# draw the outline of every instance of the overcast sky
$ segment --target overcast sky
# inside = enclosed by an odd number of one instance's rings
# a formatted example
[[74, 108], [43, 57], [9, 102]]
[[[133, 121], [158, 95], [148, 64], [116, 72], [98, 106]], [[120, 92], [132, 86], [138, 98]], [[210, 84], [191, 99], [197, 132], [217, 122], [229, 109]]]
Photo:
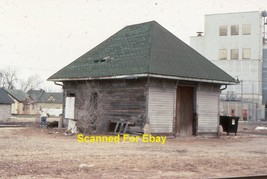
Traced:
[[[199, 1], [195, 0], [0, 0], [0, 69], [10, 66], [16, 68], [20, 77], [27, 77], [36, 73], [40, 75], [44, 81], [50, 76], [82, 55], [124, 27], [130, 25], [155, 20], [160, 24], [189, 45], [190, 36], [195, 36], [197, 31], [204, 31], [204, 15], [231, 12], [256, 11], [267, 10], [267, 0], [203, 0]], [[60, 89], [51, 82], [44, 82], [43, 89], [50, 88], [56, 90]]]

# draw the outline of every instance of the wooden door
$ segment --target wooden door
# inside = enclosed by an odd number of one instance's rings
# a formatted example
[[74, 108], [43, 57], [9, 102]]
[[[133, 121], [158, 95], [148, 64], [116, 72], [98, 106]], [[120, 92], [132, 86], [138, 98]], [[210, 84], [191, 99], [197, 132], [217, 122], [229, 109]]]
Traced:
[[193, 117], [194, 97], [194, 87], [178, 86], [177, 90], [176, 113], [176, 125], [175, 129], [176, 135], [183, 136], [191, 136], [193, 133]]

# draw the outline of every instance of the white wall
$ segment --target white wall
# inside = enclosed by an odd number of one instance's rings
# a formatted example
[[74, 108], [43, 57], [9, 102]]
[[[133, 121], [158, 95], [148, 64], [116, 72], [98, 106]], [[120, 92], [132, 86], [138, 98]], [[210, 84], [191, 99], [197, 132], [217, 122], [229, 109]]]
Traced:
[[16, 99], [12, 98], [14, 102], [15, 103], [12, 103], [11, 107], [12, 105], [12, 111], [11, 109], [13, 115], [14, 114], [18, 114], [18, 109], [19, 103]]
[[9, 104], [0, 104], [0, 121], [4, 121], [8, 120], [11, 116], [11, 105]]
[[204, 56], [205, 56], [204, 50], [205, 48], [205, 41], [203, 36], [194, 36], [190, 37], [190, 43], [191, 47], [192, 47], [199, 53]]
[[172, 88], [171, 88], [150, 87], [149, 88], [148, 109], [148, 114], [149, 122], [152, 134], [153, 133], [172, 133], [173, 131], [173, 123], [175, 114], [176, 100], [176, 89]]
[[72, 119], [74, 119], [74, 115], [75, 103], [75, 97], [66, 97], [65, 112], [65, 118]]
[[[191, 41], [190, 43], [193, 48], [202, 54], [208, 59], [232, 76], [234, 77], [238, 76], [239, 80], [242, 80], [242, 85], [229, 86], [226, 90], [222, 92], [226, 93], [229, 91], [233, 91], [240, 96], [243, 89], [243, 97], [252, 98], [252, 92], [253, 94], [253, 98], [258, 98], [260, 102], [262, 91], [262, 24], [262, 20], [260, 12], [246, 12], [242, 13], [233, 13], [221, 14], [205, 15], [205, 28], [204, 37], [191, 37]], [[251, 24], [251, 35], [242, 35], [242, 24]], [[251, 48], [251, 59], [242, 59], [242, 48]], [[239, 60], [231, 60], [230, 55], [230, 49], [239, 49]], [[219, 25], [227, 25], [227, 36], [219, 36]], [[227, 49], [227, 60], [219, 60], [219, 49]], [[239, 35], [231, 35], [231, 25], [239, 25]], [[241, 86], [243, 87], [241, 90]]]

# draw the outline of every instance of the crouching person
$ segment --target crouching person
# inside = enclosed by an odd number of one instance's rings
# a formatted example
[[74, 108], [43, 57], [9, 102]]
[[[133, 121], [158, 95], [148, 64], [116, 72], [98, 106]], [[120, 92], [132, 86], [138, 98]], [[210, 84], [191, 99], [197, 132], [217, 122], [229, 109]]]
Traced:
[[42, 110], [40, 114], [41, 122], [40, 126], [43, 127], [47, 126], [46, 125], [47, 119], [47, 113], [46, 112]]

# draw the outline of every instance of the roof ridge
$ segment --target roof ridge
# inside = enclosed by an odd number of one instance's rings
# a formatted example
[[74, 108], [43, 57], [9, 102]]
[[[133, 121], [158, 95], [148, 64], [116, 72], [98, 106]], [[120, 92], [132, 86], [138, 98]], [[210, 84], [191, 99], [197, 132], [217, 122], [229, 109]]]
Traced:
[[134, 26], [143, 25], [151, 23], [151, 24], [154, 23], [158, 23], [154, 20], [149, 21], [140, 23], [133, 24], [125, 26], [125, 27], [129, 27]]

